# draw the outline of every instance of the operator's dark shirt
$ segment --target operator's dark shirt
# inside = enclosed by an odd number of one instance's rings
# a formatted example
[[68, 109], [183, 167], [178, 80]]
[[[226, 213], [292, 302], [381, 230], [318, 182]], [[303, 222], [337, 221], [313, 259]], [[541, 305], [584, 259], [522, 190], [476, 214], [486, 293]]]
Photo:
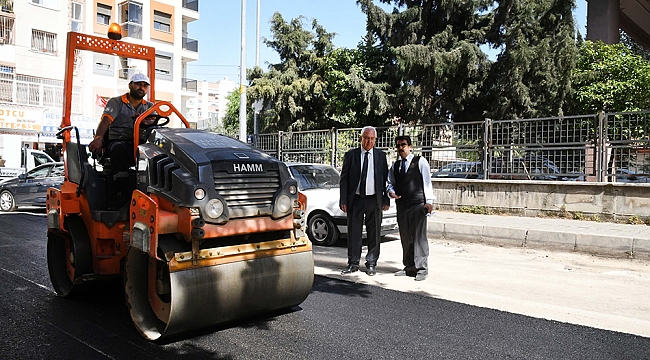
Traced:
[[133, 130], [135, 119], [151, 107], [154, 104], [143, 99], [141, 102], [135, 109], [129, 102], [126, 94], [109, 99], [105, 107], [102, 117], [105, 115], [108, 116], [111, 121], [109, 128], [109, 132], [108, 136], [109, 140], [120, 140], [133, 141]]

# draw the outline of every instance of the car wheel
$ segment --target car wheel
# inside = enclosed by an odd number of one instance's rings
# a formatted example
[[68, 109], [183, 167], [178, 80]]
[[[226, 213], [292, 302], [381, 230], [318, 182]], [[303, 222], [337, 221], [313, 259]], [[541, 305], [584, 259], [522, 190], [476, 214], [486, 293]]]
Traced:
[[7, 212], [14, 211], [16, 208], [15, 200], [13, 195], [10, 191], [6, 190], [5, 190], [0, 193], [0, 211]]
[[325, 214], [316, 214], [311, 217], [308, 223], [307, 233], [310, 239], [314, 244], [324, 246], [331, 246], [339, 239], [339, 231], [329, 216]]

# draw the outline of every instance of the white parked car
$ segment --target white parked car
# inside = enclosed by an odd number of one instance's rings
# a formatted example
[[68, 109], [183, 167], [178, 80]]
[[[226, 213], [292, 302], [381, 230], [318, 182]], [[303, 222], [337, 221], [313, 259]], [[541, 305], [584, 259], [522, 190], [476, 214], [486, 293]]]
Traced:
[[[316, 245], [331, 246], [341, 237], [347, 238], [347, 215], [339, 209], [339, 182], [340, 176], [338, 171], [333, 166], [324, 164], [296, 163], [287, 163], [291, 176], [298, 181], [299, 190], [307, 196], [307, 233], [311, 241]], [[383, 212], [381, 231], [382, 236], [398, 231], [394, 200], [391, 199], [391, 205], [389, 210]]]

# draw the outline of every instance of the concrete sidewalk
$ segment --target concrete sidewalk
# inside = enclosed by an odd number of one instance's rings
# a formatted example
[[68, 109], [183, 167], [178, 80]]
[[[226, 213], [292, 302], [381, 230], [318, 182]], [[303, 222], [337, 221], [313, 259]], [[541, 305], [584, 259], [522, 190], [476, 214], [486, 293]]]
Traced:
[[431, 238], [476, 242], [502, 246], [523, 247], [531, 249], [544, 249], [566, 251], [572, 251], [623, 258], [631, 258], [650, 259], [650, 226], [548, 218], [537, 218], [502, 215], [486, 215], [452, 212], [436, 212], [430, 219], [428, 225], [428, 231]]
[[429, 276], [425, 281], [417, 282], [410, 277], [395, 277], [394, 273], [403, 268], [401, 243], [398, 235], [386, 237], [382, 243], [376, 276], [368, 276], [363, 265], [366, 247], [361, 262], [361, 271], [346, 276], [339, 273], [346, 266], [347, 252], [345, 242], [341, 241], [332, 247], [314, 247], [315, 273], [319, 275], [478, 306], [541, 318], [650, 337], [650, 263], [647, 259], [650, 241], [650, 227], [643, 225], [631, 225], [572, 220], [442, 212], [437, 212], [429, 219]]

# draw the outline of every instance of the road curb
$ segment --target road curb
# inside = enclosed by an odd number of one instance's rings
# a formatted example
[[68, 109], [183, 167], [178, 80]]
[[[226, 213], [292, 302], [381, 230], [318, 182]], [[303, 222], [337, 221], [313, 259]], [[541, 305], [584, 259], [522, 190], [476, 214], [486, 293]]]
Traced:
[[518, 247], [542, 250], [565, 251], [592, 254], [620, 258], [629, 258], [650, 259], [650, 237], [640, 237], [631, 235], [637, 230], [646, 233], [647, 229], [642, 227], [636, 228], [630, 228], [638, 225], [595, 223], [591, 224], [575, 220], [560, 220], [555, 227], [548, 219], [522, 218], [517, 222], [517, 218], [509, 217], [502, 219], [492, 216], [462, 214], [456, 216], [446, 212], [442, 217], [431, 217], [428, 222], [428, 236], [433, 239], [489, 244], [499, 246]]

